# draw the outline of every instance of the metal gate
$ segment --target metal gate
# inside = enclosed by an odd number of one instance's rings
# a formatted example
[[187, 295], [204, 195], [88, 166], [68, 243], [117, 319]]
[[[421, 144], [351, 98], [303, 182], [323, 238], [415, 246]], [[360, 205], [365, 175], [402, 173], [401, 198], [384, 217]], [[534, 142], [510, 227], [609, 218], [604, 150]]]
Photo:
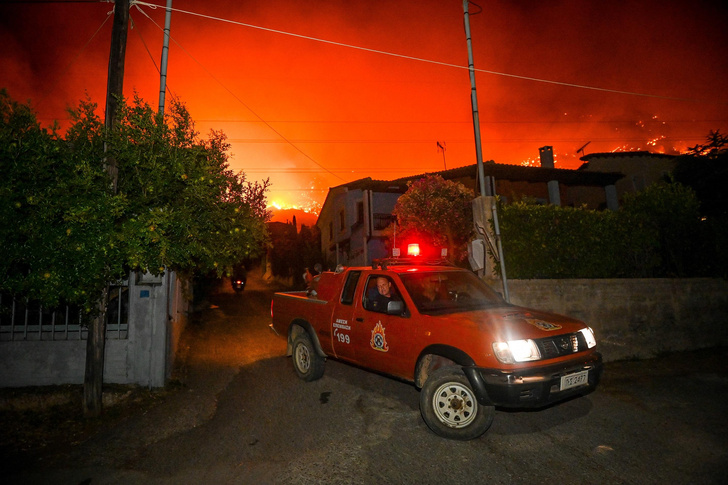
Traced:
[[[27, 340], [77, 340], [86, 339], [88, 331], [88, 319], [81, 308], [71, 305], [60, 306], [52, 309], [44, 307], [37, 302], [11, 295], [0, 293], [0, 341]], [[128, 335], [129, 297], [128, 279], [119, 284], [111, 286], [109, 292], [109, 302], [106, 319], [106, 339], [126, 339]]]

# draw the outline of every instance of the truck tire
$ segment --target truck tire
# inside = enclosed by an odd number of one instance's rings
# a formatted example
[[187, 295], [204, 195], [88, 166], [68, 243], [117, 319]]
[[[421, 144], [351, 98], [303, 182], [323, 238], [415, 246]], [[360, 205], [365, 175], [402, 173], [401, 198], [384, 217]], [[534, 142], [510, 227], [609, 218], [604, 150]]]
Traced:
[[310, 382], [318, 379], [322, 377], [324, 372], [324, 365], [325, 361], [316, 351], [311, 341], [309, 334], [305, 331], [298, 334], [295, 338], [293, 344], [293, 351], [292, 355], [294, 368], [298, 376], [305, 381]]
[[485, 433], [491, 425], [495, 414], [495, 406], [483, 406], [476, 400], [475, 395], [467, 378], [460, 368], [448, 365], [433, 372], [423, 385], [420, 397], [420, 410], [423, 418], [428, 427], [436, 434], [449, 439], [460, 440], [470, 440], [478, 437]]

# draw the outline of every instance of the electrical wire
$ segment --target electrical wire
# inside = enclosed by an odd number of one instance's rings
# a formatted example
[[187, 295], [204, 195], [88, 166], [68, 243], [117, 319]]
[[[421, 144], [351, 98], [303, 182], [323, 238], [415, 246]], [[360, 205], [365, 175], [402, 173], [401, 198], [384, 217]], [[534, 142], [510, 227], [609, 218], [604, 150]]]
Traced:
[[[234, 97], [238, 102], [261, 121], [247, 120], [197, 120], [205, 121], [263, 123], [284, 141], [257, 139], [250, 140], [242, 139], [230, 139], [229, 142], [250, 143], [287, 143], [327, 173], [345, 182], [344, 179], [312, 158], [295, 144], [300, 143], [426, 143], [419, 140], [384, 141], [374, 140], [290, 140], [272, 126], [271, 123], [283, 123], [287, 121], [273, 121], [265, 120], [254, 111], [238, 96], [213, 75], [206, 67], [186, 50], [177, 40], [173, 39], [176, 44], [214, 80]], [[172, 8], [171, 11], [212, 20], [307, 40], [415, 61], [461, 69], [470, 69], [465, 66], [415, 57], [374, 49], [273, 29], [180, 9]], [[679, 101], [702, 101], [697, 99], [664, 96], [638, 92], [610, 89], [573, 83], [569, 83], [480, 69], [473, 69], [477, 72], [530, 81], [603, 92]], [[254, 169], [246, 169], [246, 171], [253, 173], [264, 171], [278, 173], [322, 173], [314, 169], [288, 169], [284, 170]], [[167, 7], [146, 2], [132, 0], [132, 6], [136, 6], [158, 29], [163, 30], [140, 6], [145, 6], [154, 9]], [[590, 123], [589, 119], [585, 121], [558, 120], [549, 122], [531, 121], [525, 123]], [[597, 123], [635, 123], [632, 121], [620, 121], [598, 120]], [[360, 170], [335, 170], [341, 173], [360, 173]], [[507, 143], [519, 143], [524, 140], [496, 140]], [[524, 123], [517, 121], [495, 121], [491, 123]], [[335, 123], [330, 121], [317, 121], [321, 123]], [[466, 123], [452, 120], [450, 123]], [[349, 122], [348, 123], [372, 123], [370, 122]], [[409, 170], [402, 170], [401, 173], [409, 173]], [[398, 123], [411, 123], [405, 120]], [[395, 169], [387, 172], [397, 172]], [[389, 121], [386, 123], [397, 123]]]
[[[278, 130], [273, 127], [269, 122], [265, 120], [246, 103], [234, 92], [223, 83], [208, 69], [178, 42], [170, 35], [170, 39], [197, 64], [216, 82], [244, 107], [249, 111], [285, 142], [309, 160], [329, 174], [346, 183], [347, 181], [317, 161], [292, 142]], [[132, 4], [160, 30], [164, 31], [149, 15], [138, 6], [139, 4], [149, 6], [153, 5], [142, 2], [137, 2], [133, 1]]]
[[[157, 72], [161, 75], [161, 69], [157, 64], [150, 50], [141, 33], [140, 29], [135, 29], [135, 24], [130, 12], [129, 17], [132, 29], [136, 31], [147, 53]], [[165, 88], [167, 93], [172, 97], [175, 102], [179, 102], [179, 99], [174, 93], [169, 86], [169, 83], [165, 83]]]
[[[249, 28], [327, 44], [342, 47], [404, 59], [460, 69], [471, 70], [466, 66], [401, 54], [339, 42], [255, 25], [214, 16], [203, 14], [181, 9], [171, 8], [171, 10], [180, 13], [225, 23], [228, 23]], [[605, 88], [580, 84], [557, 81], [482, 69], [473, 68], [474, 71], [499, 76], [561, 86], [618, 94], [676, 101], [707, 102], [710, 100], [703, 100], [687, 98], [665, 96], [645, 93]], [[132, 4], [136, 6], [140, 5], [147, 6], [153, 9], [167, 7], [136, 0], [132, 0]]]
[[49, 4], [53, 3], [60, 4], [83, 3], [113, 3], [113, 0], [4, 0], [3, 3], [10, 4]]

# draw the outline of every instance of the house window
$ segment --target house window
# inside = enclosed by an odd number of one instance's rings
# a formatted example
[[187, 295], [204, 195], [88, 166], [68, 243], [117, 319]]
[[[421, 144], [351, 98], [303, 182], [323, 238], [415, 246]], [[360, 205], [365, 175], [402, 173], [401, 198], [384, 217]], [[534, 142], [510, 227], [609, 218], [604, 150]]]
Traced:
[[351, 305], [353, 301], [355, 292], [357, 285], [358, 280], [361, 274], [361, 271], [350, 271], [345, 284], [342, 294], [341, 300], [342, 304]]
[[329, 240], [332, 241], [333, 241], [334, 237], [333, 236], [333, 222], [329, 222]]
[[373, 230], [382, 230], [386, 229], [389, 225], [395, 223], [396, 219], [394, 215], [390, 214], [375, 213], [373, 217]]
[[644, 175], [633, 175], [632, 178], [633, 187], [635, 191], [640, 191], [644, 190], [647, 184]]
[[357, 205], [357, 224], [363, 224], [364, 220], [364, 206], [363, 202], [358, 202]]
[[343, 209], [342, 209], [339, 214], [340, 224], [340, 231], [344, 231], [346, 226], [345, 225], [345, 213]]

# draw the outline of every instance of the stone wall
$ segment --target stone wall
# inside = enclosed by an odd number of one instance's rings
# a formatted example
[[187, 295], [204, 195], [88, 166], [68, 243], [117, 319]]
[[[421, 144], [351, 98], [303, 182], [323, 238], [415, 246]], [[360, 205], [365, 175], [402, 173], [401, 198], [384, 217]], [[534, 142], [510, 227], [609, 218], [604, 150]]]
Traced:
[[[650, 358], [664, 352], [690, 350], [728, 344], [728, 282], [722, 279], [702, 278], [683, 279], [614, 279], [592, 280], [508, 280], [508, 287], [511, 303], [567, 315], [582, 320], [594, 329], [599, 347], [605, 361]], [[501, 282], [496, 282], [492, 288], [502, 289]]]

